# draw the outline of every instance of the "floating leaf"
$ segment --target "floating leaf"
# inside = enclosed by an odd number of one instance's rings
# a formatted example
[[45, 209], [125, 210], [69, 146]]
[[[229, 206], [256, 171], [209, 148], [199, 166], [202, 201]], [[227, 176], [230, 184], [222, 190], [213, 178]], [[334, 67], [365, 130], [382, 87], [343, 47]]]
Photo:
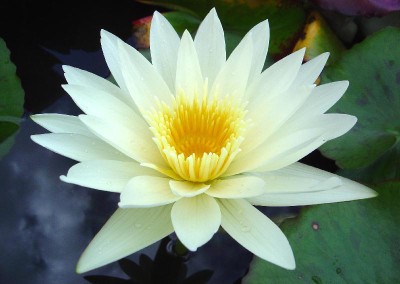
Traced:
[[294, 51], [298, 50], [306, 46], [305, 60], [307, 61], [325, 52], [330, 52], [330, 56], [329, 61], [331, 63], [339, 58], [341, 54], [345, 49], [341, 42], [337, 37], [332, 31], [324, 20], [319, 13], [314, 11], [308, 16], [307, 23], [303, 31], [302, 35], [297, 42], [294, 48]]
[[271, 32], [270, 52], [274, 55], [280, 54], [284, 51], [290, 50], [296, 37], [300, 32], [305, 21], [305, 13], [300, 3], [297, 4], [293, 1], [271, 0], [263, 1], [259, 0], [245, 1], [218, 0], [216, 1], [200, 0], [196, 1], [188, 0], [175, 0], [171, 1], [163, 0], [139, 0], [139, 2], [166, 7], [173, 10], [177, 10], [191, 14], [201, 20], [214, 7], [215, 7], [224, 27], [224, 30], [236, 33], [241, 37], [252, 27], [265, 19], [269, 20]]
[[[331, 109], [332, 112], [347, 113], [357, 116], [358, 120], [357, 124], [349, 133], [322, 146], [321, 150], [324, 155], [335, 160], [339, 168], [352, 169], [365, 167], [371, 164], [383, 155], [390, 149], [400, 146], [398, 142], [400, 137], [400, 51], [399, 47], [400, 39], [400, 29], [394, 28], [387, 28], [372, 35], [362, 42], [343, 54], [340, 60], [326, 69], [322, 77], [322, 83], [343, 80], [350, 80], [350, 86], [343, 98]], [[400, 156], [396, 154], [387, 157], [387, 159], [399, 160]], [[394, 153], [400, 153], [397, 149]], [[400, 168], [396, 168], [398, 173]]]
[[21, 86], [20, 81], [16, 74], [16, 67], [10, 60], [10, 53], [6, 46], [4, 40], [0, 38], [0, 157], [4, 155], [8, 151], [12, 144], [13, 136], [19, 127], [19, 121], [23, 111], [24, 92]]
[[258, 258], [253, 260], [248, 274], [242, 283], [364, 283], [400, 283], [400, 274], [398, 268], [400, 264], [399, 238], [400, 230], [400, 182], [382, 184], [375, 189], [380, 193], [378, 197], [366, 200], [322, 205], [303, 208], [300, 217], [283, 222], [282, 229], [288, 238], [296, 257], [297, 268], [293, 271], [285, 270]]

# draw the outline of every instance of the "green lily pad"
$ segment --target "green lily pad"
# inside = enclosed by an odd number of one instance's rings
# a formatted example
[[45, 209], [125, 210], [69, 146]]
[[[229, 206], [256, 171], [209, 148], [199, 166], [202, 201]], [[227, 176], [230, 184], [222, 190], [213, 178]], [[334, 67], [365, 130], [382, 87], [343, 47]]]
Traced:
[[10, 53], [6, 46], [4, 40], [0, 38], [0, 158], [4, 155], [12, 145], [13, 136], [19, 128], [19, 120], [23, 113], [24, 92], [21, 86], [20, 81], [16, 74], [16, 67], [10, 60]]
[[[320, 148], [324, 155], [335, 160], [338, 166], [344, 169], [351, 169], [364, 168], [383, 156], [388, 150], [399, 146], [400, 134], [400, 51], [399, 47], [400, 39], [400, 28], [387, 28], [372, 35], [359, 44], [355, 45], [351, 50], [343, 53], [339, 61], [332, 65], [327, 67], [322, 77], [322, 83], [327, 83], [332, 81], [349, 80], [350, 84], [349, 88], [341, 100], [331, 108], [330, 112], [348, 113], [357, 116], [358, 121], [355, 127], [345, 135], [327, 143]], [[399, 160], [400, 156], [396, 154], [386, 158]], [[394, 153], [400, 153], [397, 149]]]
[[296, 259], [297, 267], [295, 271], [289, 271], [257, 258], [252, 261], [248, 275], [244, 279], [243, 283], [331, 283], [400, 283], [400, 253], [399, 249], [400, 219], [400, 181], [390, 183], [384, 183], [375, 188], [379, 193], [378, 197], [366, 200], [321, 205], [303, 208], [299, 217], [285, 221], [281, 227], [290, 242]]
[[271, 32], [270, 53], [277, 55], [291, 48], [297, 36], [299, 35], [305, 21], [305, 12], [300, 2], [298, 4], [293, 1], [263, 0], [236, 1], [224, 0], [211, 1], [205, 0], [191, 1], [193, 0], [139, 0], [139, 2], [161, 6], [174, 10], [182, 11], [193, 15], [199, 19], [203, 19], [210, 10], [215, 7], [223, 25], [225, 31], [232, 31], [242, 36], [252, 27], [265, 19], [269, 19]]

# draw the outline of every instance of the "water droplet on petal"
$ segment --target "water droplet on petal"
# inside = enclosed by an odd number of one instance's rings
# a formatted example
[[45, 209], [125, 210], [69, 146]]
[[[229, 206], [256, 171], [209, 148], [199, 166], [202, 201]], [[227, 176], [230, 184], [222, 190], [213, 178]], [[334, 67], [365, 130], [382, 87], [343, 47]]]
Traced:
[[250, 231], [250, 227], [246, 225], [242, 225], [241, 230], [243, 232], [249, 232]]

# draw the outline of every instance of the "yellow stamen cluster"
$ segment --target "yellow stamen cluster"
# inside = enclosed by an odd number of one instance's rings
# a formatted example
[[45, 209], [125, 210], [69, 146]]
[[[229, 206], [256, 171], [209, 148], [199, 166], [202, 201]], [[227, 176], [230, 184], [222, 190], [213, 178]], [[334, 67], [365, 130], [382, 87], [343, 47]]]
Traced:
[[195, 97], [191, 100], [183, 94], [178, 94], [171, 107], [159, 102], [159, 109], [149, 114], [148, 120], [151, 125], [151, 129], [155, 135], [154, 139], [162, 155], [174, 172], [184, 180], [195, 182], [205, 182], [210, 181], [222, 175], [240, 150], [239, 146], [243, 140], [242, 135], [244, 128], [245, 109], [228, 97], [221, 99], [209, 99], [206, 93], [202, 98]]

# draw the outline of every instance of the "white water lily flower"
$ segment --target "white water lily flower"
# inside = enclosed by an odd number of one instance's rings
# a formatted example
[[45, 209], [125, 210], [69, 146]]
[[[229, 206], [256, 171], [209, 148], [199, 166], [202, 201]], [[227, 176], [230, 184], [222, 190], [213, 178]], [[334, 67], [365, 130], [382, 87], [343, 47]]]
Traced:
[[351, 180], [296, 162], [327, 141], [343, 135], [355, 124], [357, 118], [344, 114], [324, 114], [344, 93], [348, 85], [347, 81], [315, 86], [315, 82], [327, 60], [329, 54], [323, 54], [302, 65], [304, 49], [287, 56], [262, 72], [269, 41], [269, 21], [262, 22], [249, 31], [227, 60], [223, 29], [214, 8], [201, 24], [194, 39], [186, 30], [181, 39], [165, 18], [156, 11], [153, 16], [150, 38], [152, 64], [136, 50], [108, 32], [101, 31], [101, 43], [105, 58], [118, 86], [93, 74], [71, 67], [63, 66], [68, 84], [63, 87], [85, 114], [77, 117], [57, 114], [34, 115], [33, 120], [53, 133], [31, 136], [35, 142], [55, 152], [78, 161], [61, 179], [66, 182], [96, 189], [121, 193], [120, 207], [99, 232], [82, 255], [77, 266], [77, 272], [84, 272], [120, 259], [145, 247], [174, 232], [185, 246], [193, 251], [211, 239], [220, 226], [244, 247], [259, 257], [287, 269], [295, 269], [295, 260], [287, 239], [275, 224], [253, 206], [292, 206], [327, 203], [369, 198], [377, 193]]

